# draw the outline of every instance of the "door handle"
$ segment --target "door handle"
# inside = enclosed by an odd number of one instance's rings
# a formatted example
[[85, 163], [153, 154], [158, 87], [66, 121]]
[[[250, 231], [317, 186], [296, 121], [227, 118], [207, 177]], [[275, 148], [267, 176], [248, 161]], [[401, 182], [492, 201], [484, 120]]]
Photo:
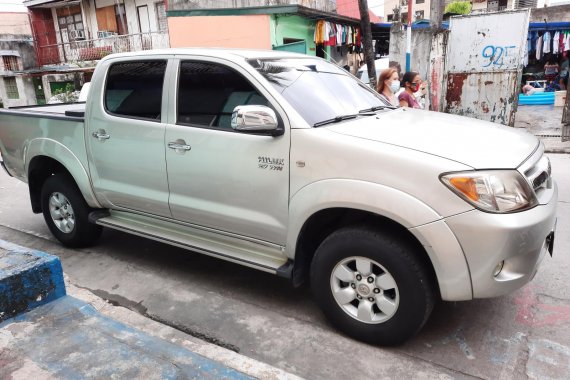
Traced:
[[110, 139], [110, 135], [106, 133], [106, 131], [102, 129], [92, 133], [92, 136], [96, 138], [100, 141]]
[[187, 151], [191, 150], [191, 146], [186, 144], [183, 142], [176, 141], [174, 142], [170, 142], [168, 143], [168, 147], [177, 151]]

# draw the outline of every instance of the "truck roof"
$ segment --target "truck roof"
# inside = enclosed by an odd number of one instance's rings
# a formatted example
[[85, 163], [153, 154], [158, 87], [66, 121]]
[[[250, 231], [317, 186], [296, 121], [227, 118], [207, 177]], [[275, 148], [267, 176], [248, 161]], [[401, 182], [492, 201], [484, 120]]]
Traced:
[[270, 50], [266, 50], [221, 48], [169, 48], [171, 49], [150, 50], [134, 52], [111, 54], [102, 59], [105, 60], [120, 57], [134, 57], [132, 56], [142, 57], [164, 55], [200, 55], [204, 56], [234, 59], [239, 58], [247, 59], [258, 58], [298, 58], [309, 57], [303, 54], [288, 52]]

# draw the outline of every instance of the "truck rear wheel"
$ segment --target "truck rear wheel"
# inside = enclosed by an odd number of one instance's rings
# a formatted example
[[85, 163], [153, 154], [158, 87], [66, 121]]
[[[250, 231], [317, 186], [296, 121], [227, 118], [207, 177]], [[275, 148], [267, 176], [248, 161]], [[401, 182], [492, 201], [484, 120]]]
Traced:
[[77, 186], [69, 176], [62, 174], [56, 174], [51, 176], [44, 182], [41, 193], [41, 204], [44, 218], [52, 234], [64, 245], [70, 247], [85, 247], [93, 244], [99, 237], [102, 231], [102, 227], [89, 222], [88, 217], [89, 212], [94, 211], [87, 204]]
[[400, 344], [417, 333], [426, 322], [433, 308], [435, 301], [435, 291], [428, 271], [409, 245], [386, 234], [364, 227], [350, 227], [338, 230], [327, 237], [317, 249], [311, 265], [311, 286], [317, 302], [330, 321], [338, 328], [350, 336], [366, 342], [384, 345]]

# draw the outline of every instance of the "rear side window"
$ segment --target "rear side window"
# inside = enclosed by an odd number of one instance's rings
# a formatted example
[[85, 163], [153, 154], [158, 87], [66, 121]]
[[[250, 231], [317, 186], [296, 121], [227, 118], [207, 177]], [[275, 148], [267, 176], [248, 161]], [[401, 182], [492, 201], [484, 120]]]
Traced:
[[167, 61], [161, 60], [159, 61], [132, 61], [113, 64], [109, 69], [107, 79], [105, 90], [105, 107], [108, 112], [115, 115], [132, 118], [156, 121], [160, 121], [163, 85]]
[[214, 63], [185, 61], [181, 63], [180, 70], [178, 92], [178, 104], [177, 124], [231, 130], [231, 116], [235, 107], [241, 105], [268, 105], [266, 98], [259, 94], [250, 82], [240, 74], [232, 69], [222, 65]]

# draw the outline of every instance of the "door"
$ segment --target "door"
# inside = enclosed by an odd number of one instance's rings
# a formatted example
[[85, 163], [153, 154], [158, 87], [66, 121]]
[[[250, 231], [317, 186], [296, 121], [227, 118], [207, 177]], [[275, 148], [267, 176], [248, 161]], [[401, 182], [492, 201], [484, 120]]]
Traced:
[[289, 174], [289, 153], [290, 141], [288, 127], [284, 135], [276, 137], [234, 132], [230, 125], [232, 110], [239, 105], [266, 105], [274, 108], [261, 88], [256, 88], [245, 74], [240, 73], [238, 67], [230, 67], [221, 63], [205, 61], [184, 61], [180, 63], [178, 75], [171, 88], [178, 89], [177, 94], [171, 96], [175, 101], [176, 111], [166, 129], [166, 142], [169, 147], [166, 152], [170, 198], [169, 202], [172, 214], [175, 219], [214, 229], [278, 244], [285, 244], [288, 208]]
[[37, 104], [38, 105], [42, 105], [46, 104], [45, 93], [43, 88], [43, 84], [41, 78], [42, 77], [32, 77], [32, 82], [34, 86]]
[[140, 33], [146, 33], [150, 32], [150, 23], [148, 11], [148, 7], [149, 6], [145, 5], [143, 6], [139, 6], [137, 7], [137, 11], [139, 23], [139, 29]]
[[518, 96], [523, 66], [523, 58], [527, 53], [526, 48], [529, 19], [529, 10], [518, 10], [503, 13], [485, 14], [454, 17], [450, 18], [450, 32], [445, 65], [447, 73], [444, 108], [445, 112], [462, 115], [513, 126], [518, 102]]
[[[154, 59], [152, 60], [136, 60], [113, 63], [106, 62], [100, 70], [104, 72], [108, 69], [105, 86], [93, 88], [92, 99], [103, 99], [102, 102], [93, 101], [92, 106], [86, 118], [89, 122], [87, 138], [91, 161], [89, 166], [94, 188], [98, 198], [106, 207], [123, 208], [169, 217], [168, 196], [164, 141], [165, 125], [161, 122], [162, 112], [162, 96], [167, 59]], [[102, 87], [106, 93], [101, 95]], [[95, 80], [104, 79], [98, 76]]]

